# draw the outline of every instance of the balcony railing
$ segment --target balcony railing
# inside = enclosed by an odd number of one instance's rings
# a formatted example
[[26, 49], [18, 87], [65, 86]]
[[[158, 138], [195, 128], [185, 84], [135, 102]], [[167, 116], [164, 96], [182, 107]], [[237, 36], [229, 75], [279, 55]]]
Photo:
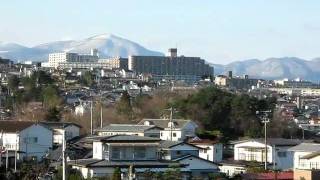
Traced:
[[320, 169], [320, 162], [301, 162], [298, 164], [298, 168], [301, 169]]

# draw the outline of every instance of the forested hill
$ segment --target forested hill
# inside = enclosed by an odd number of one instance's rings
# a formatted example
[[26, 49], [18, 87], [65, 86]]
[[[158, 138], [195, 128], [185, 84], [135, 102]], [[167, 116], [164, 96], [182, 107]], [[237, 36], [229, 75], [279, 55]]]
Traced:
[[[232, 94], [214, 87], [210, 87], [200, 90], [200, 91], [185, 98], [176, 99], [173, 103], [174, 107], [179, 110], [179, 115], [184, 118], [196, 120], [203, 130], [211, 132], [220, 132], [225, 138], [230, 139], [247, 136], [250, 137], [260, 137], [263, 135], [262, 124], [256, 114], [256, 111], [259, 111], [269, 109], [274, 109], [276, 98], [270, 98], [259, 100], [257, 98], [251, 97], [245, 94]], [[272, 134], [274, 136], [286, 136], [286, 129], [281, 129], [275, 130], [279, 124], [280, 119], [272, 119], [272, 123], [270, 123], [270, 131], [278, 131]]]

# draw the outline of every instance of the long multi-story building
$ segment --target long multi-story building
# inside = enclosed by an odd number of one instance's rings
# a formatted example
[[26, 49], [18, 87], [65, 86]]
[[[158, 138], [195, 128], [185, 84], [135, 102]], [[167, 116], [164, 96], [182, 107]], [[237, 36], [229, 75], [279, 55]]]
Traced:
[[49, 54], [48, 65], [49, 67], [53, 67], [55, 68], [59, 67], [60, 63], [87, 63], [94, 62], [98, 61], [98, 55], [97, 50], [93, 49], [91, 50], [91, 54], [84, 54], [84, 55], [76, 53], [65, 52], [57, 53], [53, 53]]
[[142, 74], [150, 74], [160, 79], [166, 78], [178, 80], [185, 80], [184, 76], [189, 80], [199, 80], [202, 76], [209, 75], [213, 75], [213, 67], [207, 64], [204, 60], [199, 57], [193, 57], [177, 56], [177, 49], [172, 47], [169, 51], [169, 56], [129, 56], [128, 61], [128, 69], [136, 72]]
[[112, 57], [114, 58], [103, 59], [99, 59], [99, 62], [102, 63], [107, 64], [110, 69], [123, 69], [127, 70], [128, 68], [128, 59], [126, 58], [116, 57]]

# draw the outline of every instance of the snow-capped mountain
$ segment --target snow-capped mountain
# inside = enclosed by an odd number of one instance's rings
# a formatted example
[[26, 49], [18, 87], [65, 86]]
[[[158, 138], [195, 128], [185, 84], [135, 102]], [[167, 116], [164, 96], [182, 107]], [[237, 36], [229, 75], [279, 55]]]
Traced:
[[[32, 47], [27, 47], [13, 43], [0, 42], [0, 57], [7, 58], [17, 61], [30, 60], [43, 61], [47, 61], [49, 53], [58, 52], [74, 52], [84, 54], [90, 53], [90, 48], [97, 48], [99, 51], [100, 57], [116, 57], [114, 56], [127, 57], [130, 55], [143, 55], [160, 56], [164, 55], [163, 53], [149, 50], [138, 44], [129, 40], [110, 34], [103, 34], [80, 40], [58, 41], [42, 44]], [[306, 60], [294, 57], [284, 57], [282, 58], [271, 58], [264, 60], [253, 59], [241, 61], [236, 61], [226, 65], [214, 64], [210, 64], [214, 67], [215, 74], [226, 74], [227, 71], [232, 70], [234, 75], [242, 75], [247, 74], [252, 77], [257, 78], [272, 79], [291, 78], [289, 79], [298, 78], [314, 81], [320, 81], [320, 58], [312, 60]]]
[[227, 71], [232, 70], [234, 75], [239, 76], [246, 74], [250, 76], [256, 78], [273, 79], [277, 79], [290, 78], [288, 79], [300, 78], [305, 80], [318, 81], [320, 80], [320, 60], [318, 59], [310, 60], [306, 60], [294, 57], [285, 57], [281, 58], [270, 58], [262, 61], [256, 59], [250, 60], [238, 61], [225, 65], [218, 65], [212, 64], [215, 68], [215, 74], [227, 74]]
[[95, 48], [99, 50], [100, 57], [113, 57], [118, 56], [123, 57], [127, 57], [130, 55], [143, 55], [160, 56], [164, 55], [163, 53], [149, 50], [138, 44], [129, 40], [110, 34], [103, 34], [101, 35], [95, 36], [81, 40], [59, 41], [42, 44], [32, 47], [31, 48], [12, 43], [0, 43], [0, 56], [5, 58], [9, 58], [15, 61], [29, 60], [46, 61], [49, 53], [58, 52], [74, 52], [84, 54], [90, 53], [90, 48]]

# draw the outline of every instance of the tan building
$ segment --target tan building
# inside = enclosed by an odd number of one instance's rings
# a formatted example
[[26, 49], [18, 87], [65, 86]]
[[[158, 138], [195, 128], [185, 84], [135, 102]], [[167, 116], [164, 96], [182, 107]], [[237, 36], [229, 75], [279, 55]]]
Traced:
[[228, 84], [228, 80], [230, 79], [226, 76], [222, 75], [219, 75], [215, 77], [215, 81], [214, 81], [216, 85], [221, 86], [227, 86]]
[[128, 68], [128, 60], [127, 58], [115, 57], [113, 58], [103, 59], [99, 59], [99, 63], [107, 64], [105, 65], [107, 66], [111, 69], [123, 69], [127, 70]]
[[319, 180], [320, 178], [320, 171], [318, 170], [296, 170], [298, 169], [294, 170], [294, 180]]
[[91, 49], [91, 54], [82, 54], [66, 52], [54, 53], [49, 54], [48, 62], [48, 66], [56, 68], [60, 66], [60, 63], [64, 64], [64, 65], [68, 63], [88, 63], [97, 62], [98, 60], [98, 54], [96, 49]]

